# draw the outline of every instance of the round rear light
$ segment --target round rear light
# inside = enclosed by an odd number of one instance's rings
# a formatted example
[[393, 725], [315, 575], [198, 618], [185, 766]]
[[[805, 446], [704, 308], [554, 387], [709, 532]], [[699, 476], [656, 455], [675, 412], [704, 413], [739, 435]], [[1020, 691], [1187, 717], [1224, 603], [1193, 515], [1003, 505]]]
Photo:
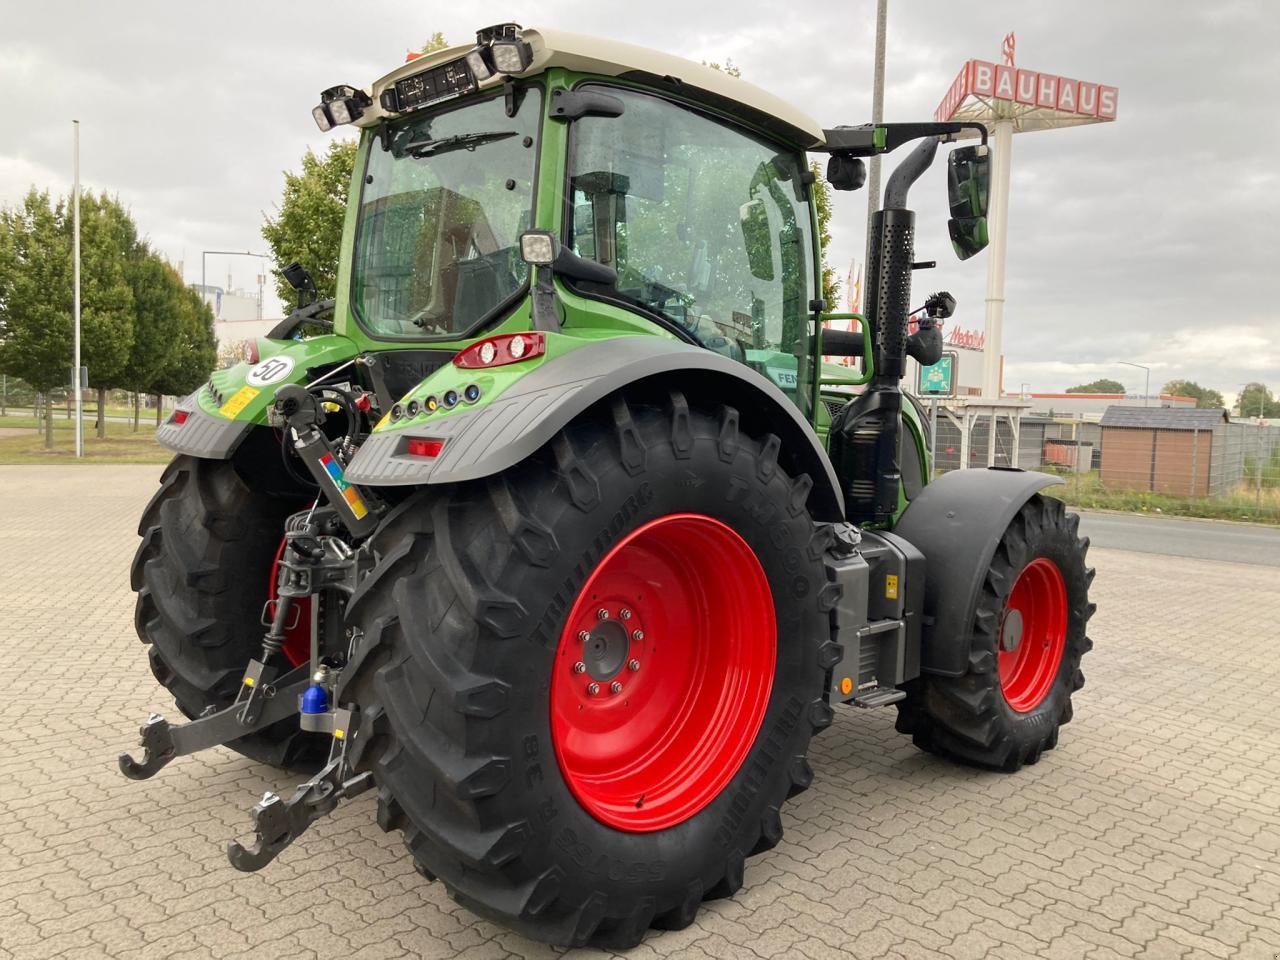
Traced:
[[510, 340], [509, 345], [509, 350], [513, 358], [519, 359], [526, 353], [528, 344], [525, 337], [521, 335], [517, 335]]
[[479, 349], [479, 358], [483, 364], [489, 365], [496, 359], [497, 351], [495, 344], [491, 341], [487, 341], [482, 343]]

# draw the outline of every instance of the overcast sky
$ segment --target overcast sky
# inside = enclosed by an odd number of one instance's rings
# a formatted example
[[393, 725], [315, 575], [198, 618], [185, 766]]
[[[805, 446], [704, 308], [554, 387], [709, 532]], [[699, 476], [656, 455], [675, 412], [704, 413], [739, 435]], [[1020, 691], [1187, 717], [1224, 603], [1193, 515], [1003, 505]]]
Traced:
[[[885, 120], [928, 120], [965, 58], [999, 59], [1002, 36], [1015, 29], [1019, 66], [1118, 86], [1118, 122], [1014, 137], [1005, 322], [1006, 388], [1050, 391], [1105, 375], [1141, 392], [1143, 374], [1116, 360], [1149, 364], [1153, 387], [1182, 376], [1232, 395], [1246, 380], [1261, 379], [1280, 390], [1277, 278], [1280, 273], [1280, 56], [1280, 7], [1265, 0], [1090, 0], [1033, 4], [1008, 0], [890, 0]], [[321, 89], [341, 81], [363, 86], [397, 65], [435, 29], [462, 43], [480, 26], [508, 19], [624, 39], [698, 60], [734, 60], [747, 78], [800, 106], [825, 126], [869, 120], [874, 23], [874, 0], [791, 0], [784, 4], [730, 0], [512, 4], [474, 0], [465, 4], [224, 2], [36, 3], [0, 0], [0, 82], [6, 114], [0, 121], [0, 204], [17, 201], [31, 184], [60, 192], [70, 187], [72, 118], [82, 121], [82, 175], [86, 186], [118, 193], [150, 240], [198, 283], [202, 249], [266, 250], [259, 228], [305, 148], [325, 146], [309, 114]], [[960, 302], [951, 326], [982, 328], [987, 255], [957, 263], [946, 240], [942, 164], [912, 194], [918, 211], [917, 256], [939, 260], [939, 270], [915, 275], [918, 287], [951, 289]], [[842, 271], [864, 245], [865, 193], [838, 194], [833, 259]], [[252, 287], [256, 261], [209, 258], [210, 282]]]

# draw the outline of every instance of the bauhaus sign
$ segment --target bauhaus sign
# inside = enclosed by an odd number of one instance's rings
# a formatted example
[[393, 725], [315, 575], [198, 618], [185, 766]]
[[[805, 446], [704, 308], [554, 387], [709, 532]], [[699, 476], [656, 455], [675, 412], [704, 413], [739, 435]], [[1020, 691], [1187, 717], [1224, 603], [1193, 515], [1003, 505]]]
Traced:
[[1069, 78], [1047, 73], [974, 59], [966, 62], [935, 112], [934, 119], [940, 121], [949, 120], [967, 97], [973, 96], [1019, 104], [1033, 109], [1050, 110], [1066, 115], [1099, 120], [1115, 120], [1119, 94], [1116, 87]]

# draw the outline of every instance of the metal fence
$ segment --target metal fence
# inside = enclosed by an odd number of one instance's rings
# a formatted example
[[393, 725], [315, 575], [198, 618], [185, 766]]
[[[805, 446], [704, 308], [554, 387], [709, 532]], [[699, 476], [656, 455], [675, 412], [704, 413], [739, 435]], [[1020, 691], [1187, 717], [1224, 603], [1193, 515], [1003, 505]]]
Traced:
[[[1280, 522], [1280, 427], [1244, 421], [1219, 423], [1211, 428], [1103, 427], [1096, 423], [1023, 416], [1018, 431], [1016, 466], [1056, 473], [1066, 481], [1059, 491], [1069, 502], [1087, 507], [1192, 516]], [[937, 469], [942, 472], [962, 467], [960, 431], [957, 424], [939, 416], [935, 443]], [[990, 422], [974, 422], [968, 443], [963, 446], [970, 467], [985, 467], [992, 438]], [[1002, 466], [1013, 465], [1012, 427], [998, 422], [995, 434], [995, 464]]]

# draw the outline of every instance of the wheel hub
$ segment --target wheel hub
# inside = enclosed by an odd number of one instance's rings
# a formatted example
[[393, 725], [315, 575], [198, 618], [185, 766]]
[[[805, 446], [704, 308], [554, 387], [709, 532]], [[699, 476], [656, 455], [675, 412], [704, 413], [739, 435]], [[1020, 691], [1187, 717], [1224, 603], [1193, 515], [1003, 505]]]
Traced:
[[1021, 642], [1023, 630], [1023, 618], [1021, 612], [1016, 609], [1008, 609], [1002, 619], [1000, 634], [1000, 649], [1009, 652], [1015, 651]]
[[589, 631], [583, 646], [583, 661], [586, 665], [586, 674], [596, 681], [612, 681], [626, 666], [630, 658], [630, 639], [627, 629], [618, 621], [610, 619], [600, 622]]

